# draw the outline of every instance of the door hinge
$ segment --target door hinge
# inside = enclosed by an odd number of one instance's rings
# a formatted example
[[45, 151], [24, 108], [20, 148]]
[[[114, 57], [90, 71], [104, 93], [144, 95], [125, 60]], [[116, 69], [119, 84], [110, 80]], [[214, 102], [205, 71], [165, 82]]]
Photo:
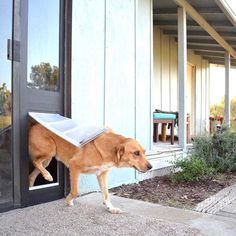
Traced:
[[20, 41], [8, 39], [7, 42], [7, 59], [10, 60], [18, 62], [20, 62]]

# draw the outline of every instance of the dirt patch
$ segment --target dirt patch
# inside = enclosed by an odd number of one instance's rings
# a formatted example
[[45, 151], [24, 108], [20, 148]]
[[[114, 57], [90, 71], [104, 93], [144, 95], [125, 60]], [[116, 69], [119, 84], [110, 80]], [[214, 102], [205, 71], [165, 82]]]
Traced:
[[197, 204], [218, 192], [222, 189], [235, 183], [236, 183], [236, 173], [225, 173], [227, 174], [222, 174], [215, 177], [199, 181], [195, 181], [190, 183], [185, 182], [181, 183], [172, 183], [168, 176], [157, 177], [139, 182], [138, 184], [123, 185], [119, 187], [114, 188], [109, 191], [115, 195], [128, 198], [146, 201], [149, 202], [176, 207], [189, 209], [193, 209]]

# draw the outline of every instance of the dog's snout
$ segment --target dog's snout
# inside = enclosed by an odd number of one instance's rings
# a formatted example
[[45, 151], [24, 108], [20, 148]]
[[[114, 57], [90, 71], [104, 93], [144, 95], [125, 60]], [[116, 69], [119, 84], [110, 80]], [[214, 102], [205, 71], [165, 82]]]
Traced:
[[152, 169], [152, 166], [149, 162], [147, 166], [148, 170]]

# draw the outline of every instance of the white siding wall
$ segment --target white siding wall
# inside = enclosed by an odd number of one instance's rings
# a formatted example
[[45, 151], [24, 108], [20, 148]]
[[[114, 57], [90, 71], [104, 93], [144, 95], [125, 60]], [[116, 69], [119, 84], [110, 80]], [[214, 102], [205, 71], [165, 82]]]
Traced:
[[122, 133], [129, 136], [134, 136], [135, 126], [135, 48], [135, 6], [134, 1], [124, 1], [110, 0], [106, 2], [106, 60], [105, 73], [106, 89], [105, 94], [106, 98], [105, 103], [106, 104], [105, 111], [105, 123], [118, 132]]
[[82, 124], [89, 124], [100, 125], [104, 123], [104, 83], [105, 85], [104, 76], [104, 67], [105, 57], [104, 53], [105, 43], [105, 23], [104, 19], [105, 13], [105, 4], [104, 0], [92, 0], [88, 1], [73, 1], [73, 15], [72, 38], [72, 118]]
[[[154, 71], [153, 105], [156, 108], [169, 111], [178, 111], [178, 81], [177, 76], [178, 78], [177, 69], [178, 71], [177, 54], [177, 44], [174, 38], [163, 34], [160, 28], [154, 26], [153, 46], [154, 44]], [[204, 133], [208, 127], [208, 120], [209, 110], [208, 106], [209, 96], [209, 85], [208, 81], [209, 79], [208, 62], [204, 60], [199, 56], [195, 55], [192, 50], [188, 50], [188, 62], [195, 66], [196, 70], [195, 95], [196, 93], [195, 104], [196, 104], [195, 111], [196, 116], [195, 119], [195, 127], [191, 130], [195, 130], [196, 134]]]
[[[92, 125], [105, 125], [126, 136], [137, 138], [147, 149], [151, 146], [151, 99], [152, 35], [152, 0], [83, 0], [83, 1], [73, 1], [72, 48], [72, 118], [81, 124]], [[110, 186], [115, 186], [122, 183], [134, 182], [136, 177], [133, 169], [124, 170], [122, 171], [112, 171], [109, 181]], [[85, 192], [96, 190], [98, 186], [95, 182], [93, 177], [83, 176], [80, 181], [81, 187], [81, 192]]]
[[109, 126], [118, 132], [131, 137], [136, 137], [142, 141], [143, 145], [147, 148], [150, 146], [151, 120], [151, 103], [150, 99], [151, 81], [151, 53], [152, 31], [152, 9], [151, 0], [141, 0], [137, 1], [133, 0], [85, 0], [83, 1], [74, 1], [73, 6], [72, 47], [72, 118], [81, 123], [90, 124], [105, 125]]
[[136, 104], [135, 102], [136, 114], [135, 118], [136, 124], [135, 130], [136, 132], [136, 137], [147, 149], [151, 148], [152, 142], [152, 111], [151, 102], [152, 86], [151, 82], [152, 72], [152, 46], [153, 38], [152, 9], [152, 0], [138, 0], [137, 3], [136, 26], [136, 85]]

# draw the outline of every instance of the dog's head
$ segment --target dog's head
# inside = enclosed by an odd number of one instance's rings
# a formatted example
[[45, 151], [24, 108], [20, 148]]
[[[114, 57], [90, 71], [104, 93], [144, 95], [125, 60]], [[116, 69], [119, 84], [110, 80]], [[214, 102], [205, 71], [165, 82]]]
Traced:
[[133, 167], [137, 170], [141, 172], [145, 172], [151, 169], [153, 167], [152, 166], [148, 161], [145, 156], [145, 151], [143, 147], [134, 139], [129, 139], [126, 139], [123, 143], [118, 145], [116, 149], [116, 153], [118, 161], [118, 166], [123, 167]]

